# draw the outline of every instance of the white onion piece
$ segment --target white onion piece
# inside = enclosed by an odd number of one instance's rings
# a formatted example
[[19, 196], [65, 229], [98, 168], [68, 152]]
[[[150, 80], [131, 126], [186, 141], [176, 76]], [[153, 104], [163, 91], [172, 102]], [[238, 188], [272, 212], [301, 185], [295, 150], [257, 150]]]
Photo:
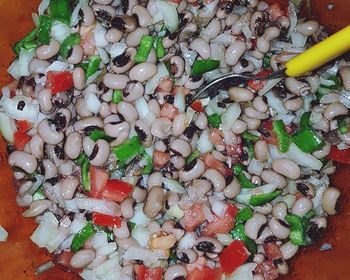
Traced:
[[288, 14], [290, 22], [288, 33], [289, 35], [293, 32], [295, 31], [297, 23], [297, 15], [294, 4], [290, 2], [288, 8]]
[[140, 98], [136, 100], [135, 105], [135, 107], [138, 113], [140, 119], [144, 119], [150, 111], [149, 108], [148, 104], [144, 97], [140, 97]]
[[205, 130], [204, 130], [200, 136], [198, 141], [197, 144], [197, 149], [203, 154], [212, 150], [214, 147], [213, 143], [209, 140], [209, 130], [207, 129]]
[[91, 84], [96, 81], [96, 80], [100, 75], [102, 72], [102, 70], [98, 70], [100, 71], [97, 71], [89, 77], [88, 78], [86, 81], [85, 86], [87, 86]]
[[139, 247], [131, 247], [124, 253], [123, 258], [126, 260], [141, 260], [146, 266], [150, 266], [158, 261], [158, 257], [159, 258], [157, 253], [152, 251], [151, 250]]
[[216, 238], [222, 245], [226, 246], [230, 245], [233, 241], [234, 240], [230, 234], [228, 234], [216, 233]]
[[134, 216], [129, 220], [132, 222], [136, 224], [137, 225], [147, 225], [151, 220], [144, 214], [143, 209], [143, 204], [137, 204], [134, 208]]
[[191, 50], [181, 44], [180, 47], [180, 49], [182, 53], [182, 55], [186, 63], [187, 64], [191, 66], [193, 65], [194, 61], [195, 61], [197, 56], [197, 52], [193, 50]]
[[52, 212], [46, 212], [42, 217], [42, 219], [39, 225], [30, 237], [31, 240], [37, 245], [41, 248], [46, 247], [51, 240], [55, 238], [58, 232], [58, 221]]
[[304, 48], [305, 45], [307, 40], [308, 36], [304, 34], [296, 32], [292, 32], [291, 35], [292, 42], [293, 46], [299, 48], [299, 47]]
[[0, 132], [2, 136], [7, 142], [12, 143], [14, 142], [14, 134], [17, 130], [16, 125], [14, 120], [8, 116], [3, 112], [0, 112]]
[[39, 3], [38, 12], [39, 15], [43, 15], [48, 8], [50, 3], [50, 0], [42, 0], [40, 4]]
[[[0, 100], [0, 104], [3, 108], [8, 116], [16, 120], [26, 120], [32, 123], [35, 123], [37, 119], [39, 111], [39, 105], [35, 103], [37, 101], [35, 101], [29, 97], [23, 96], [14, 96], [14, 97], [10, 99], [11, 98], [4, 97]], [[23, 110], [18, 110], [18, 103], [22, 101], [25, 103]]]
[[71, 15], [70, 26], [73, 27], [78, 25], [79, 21], [79, 12], [81, 8], [81, 5], [78, 4], [74, 9]]
[[222, 127], [225, 129], [230, 129], [233, 125], [233, 123], [237, 120], [241, 113], [241, 109], [239, 104], [235, 103], [233, 103], [228, 106], [225, 112], [221, 115]]
[[96, 251], [96, 255], [101, 256], [107, 256], [111, 254], [117, 250], [117, 244], [115, 242], [112, 242], [108, 243], [103, 246], [99, 247]]
[[30, 195], [33, 195], [42, 184], [44, 180], [44, 176], [39, 174], [35, 175], [35, 177], [36, 180], [32, 187], [26, 192]]
[[272, 119], [277, 120], [281, 120], [283, 121], [285, 125], [290, 125], [293, 121], [295, 118], [295, 116], [294, 115], [284, 114], [279, 114], [277, 115]]
[[97, 250], [99, 248], [108, 244], [107, 234], [104, 232], [97, 232], [91, 240], [91, 244], [93, 247], [93, 248]]
[[95, 43], [96, 47], [100, 47], [103, 48], [108, 46], [109, 44], [109, 43], [105, 38], [105, 36], [107, 32], [105, 28], [99, 23], [97, 23], [95, 28], [94, 31], [94, 35]]
[[86, 104], [87, 109], [95, 114], [97, 114], [98, 113], [100, 109], [102, 104], [101, 103], [97, 97], [96, 94], [92, 93], [93, 92], [89, 92], [85, 94], [84, 99], [84, 100]]
[[241, 203], [248, 204], [251, 197], [253, 195], [265, 194], [270, 193], [276, 190], [277, 186], [277, 185], [273, 183], [269, 183], [255, 188], [253, 189], [242, 189], [240, 193], [236, 198], [237, 201]]
[[142, 225], [137, 225], [133, 231], [132, 232], [132, 237], [138, 242], [140, 246], [145, 247], [147, 247], [149, 239], [150, 239], [150, 234], [146, 228]]
[[29, 64], [35, 55], [35, 50], [33, 49], [29, 50], [21, 49], [18, 62], [19, 71], [19, 75], [22, 76], [28, 76], [30, 75], [29, 68]]
[[260, 176], [260, 175], [263, 170], [264, 166], [265, 165], [254, 158], [250, 161], [247, 171], [248, 170], [249, 173], [254, 174]]
[[281, 99], [277, 98], [273, 92], [271, 91], [270, 91], [265, 95], [267, 98], [269, 107], [270, 107], [275, 110], [278, 114], [288, 114], [289, 111], [286, 109], [285, 108]]
[[212, 199], [210, 200], [211, 208], [213, 213], [220, 218], [224, 218], [225, 215], [228, 207], [228, 205], [222, 201], [217, 199]]
[[124, 43], [119, 42], [117, 43], [112, 44], [112, 45], [109, 52], [111, 57], [112, 58], [113, 58], [120, 55], [124, 53], [127, 47], [128, 46]]
[[51, 240], [49, 242], [46, 247], [49, 252], [51, 253], [57, 249], [63, 242], [68, 236], [68, 229], [64, 228], [59, 228], [57, 233], [55, 237]]
[[162, 178], [162, 182], [165, 186], [165, 188], [176, 193], [182, 194], [186, 194], [187, 192], [185, 188], [184, 188], [180, 182], [174, 179], [171, 179], [164, 177]]
[[255, 263], [247, 263], [238, 267], [233, 273], [233, 274], [227, 277], [226, 276], [226, 280], [252, 280], [254, 279], [253, 272], [257, 266], [257, 264]]
[[52, 25], [51, 31], [51, 35], [54, 39], [60, 43], [61, 43], [70, 35], [70, 31], [69, 27], [65, 24], [59, 21], [54, 21]]
[[104, 64], [108, 64], [110, 60], [109, 56], [107, 52], [104, 48], [101, 48], [97, 47], [97, 51], [99, 55], [100, 56], [102, 61]]
[[268, 92], [284, 78], [277, 78], [275, 79], [269, 79], [261, 90], [259, 90], [258, 94], [261, 95], [263, 95]]
[[185, 112], [186, 103], [185, 98], [185, 94], [182, 92], [180, 91], [176, 93], [174, 100], [174, 107], [176, 107], [180, 113]]
[[14, 79], [18, 80], [20, 77], [21, 76], [19, 70], [19, 63], [18, 59], [15, 59], [8, 68], [7, 71]]
[[161, 79], [169, 76], [169, 73], [165, 65], [166, 64], [160, 63], [157, 66], [157, 72], [152, 78], [148, 80], [145, 86], [145, 94], [151, 95], [152, 94], [153, 94], [159, 83]]
[[74, 198], [75, 201], [79, 209], [81, 209], [95, 212], [107, 215], [114, 216], [118, 216], [121, 214], [120, 211], [120, 206], [116, 203], [112, 201], [99, 199], [87, 198]]
[[116, 257], [110, 258], [106, 261], [91, 270], [89, 269], [84, 269], [80, 274], [81, 277], [86, 280], [94, 280], [99, 279], [108, 280], [121, 279], [121, 272], [120, 259], [117, 255]]
[[168, 30], [172, 32], [176, 30], [178, 25], [178, 19], [177, 4], [169, 2], [156, 0], [155, 6], [158, 8], [155, 14], [154, 11], [150, 11], [152, 16], [153, 21], [153, 25], [163, 20], [165, 26]]
[[0, 224], [0, 242], [6, 242], [8, 237], [8, 233]]
[[202, 210], [207, 221], [209, 222], [213, 222], [215, 218], [209, 207], [208, 207], [206, 203], [203, 203], [202, 206]]
[[329, 179], [327, 175], [326, 174], [319, 179], [318, 179], [312, 176], [309, 178], [309, 182], [315, 186], [316, 188], [316, 194], [314, 198], [312, 200], [314, 206], [314, 210], [315, 210], [317, 215], [322, 215], [324, 212], [322, 205], [322, 199], [324, 191], [329, 187]]
[[58, 72], [62, 71], [66, 71], [70, 69], [70, 68], [69, 64], [61, 61], [54, 61], [53, 63], [46, 68], [45, 67], [44, 73], [46, 73], [50, 71], [58, 71]]

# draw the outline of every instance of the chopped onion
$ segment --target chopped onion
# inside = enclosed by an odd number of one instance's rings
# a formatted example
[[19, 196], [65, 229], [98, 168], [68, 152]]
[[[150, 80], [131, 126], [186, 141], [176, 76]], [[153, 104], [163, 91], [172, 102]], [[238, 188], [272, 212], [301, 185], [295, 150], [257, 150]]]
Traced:
[[257, 264], [252, 262], [253, 263], [247, 263], [240, 266], [235, 270], [231, 276], [227, 277], [226, 276], [226, 280], [252, 280], [254, 279], [253, 272], [257, 266]]
[[182, 55], [185, 61], [188, 65], [192, 66], [194, 62], [195, 61], [197, 56], [197, 52], [193, 50], [191, 50], [186, 47], [182, 44], [180, 45], [180, 49], [182, 53]]
[[202, 210], [207, 221], [209, 222], [213, 222], [215, 218], [213, 214], [210, 209], [206, 203], [203, 203], [202, 206]]
[[[32, 99], [30, 97], [17, 95], [19, 96], [15, 96], [11, 99], [6, 97], [1, 98], [0, 103], [0, 104], [3, 108], [8, 116], [16, 120], [26, 120], [32, 123], [35, 123], [38, 117], [39, 109], [39, 105]], [[22, 110], [19, 110], [18, 107], [19, 102], [24, 102], [25, 105]]]
[[117, 254], [116, 257], [110, 258], [104, 262], [91, 270], [86, 268], [80, 274], [81, 277], [86, 280], [94, 280], [99, 279], [108, 280], [117, 279], [121, 279], [121, 272], [120, 259]]
[[103, 48], [108, 46], [109, 44], [107, 40], [106, 41], [105, 36], [107, 32], [107, 30], [101, 25], [103, 24], [97, 23], [95, 28], [94, 31], [94, 35], [95, 43], [96, 47], [100, 47]]
[[157, 72], [152, 78], [148, 80], [145, 86], [145, 93], [149, 95], [153, 94], [159, 83], [161, 79], [169, 76], [169, 73], [165, 65], [166, 64], [160, 63], [157, 66]]
[[259, 90], [258, 94], [261, 95], [263, 95], [268, 92], [284, 78], [277, 78], [275, 79], [269, 79], [261, 90]]
[[140, 98], [136, 100], [135, 105], [137, 111], [140, 119], [144, 119], [150, 111], [149, 108], [148, 104], [144, 97], [140, 97]]
[[283, 201], [287, 204], [288, 209], [291, 209], [293, 206], [296, 200], [296, 196], [291, 194], [289, 194], [283, 197]]
[[[208, 116], [215, 113], [219, 115], [221, 115], [227, 110], [224, 108], [222, 108], [218, 106], [218, 98], [216, 97], [212, 99], [208, 99], [208, 103], [205, 109]], [[201, 104], [204, 106], [206, 106], [203, 103]]]
[[30, 75], [29, 68], [29, 64], [35, 55], [35, 50], [33, 49], [29, 50], [23, 49], [21, 49], [18, 62], [19, 74], [21, 76], [28, 76]]
[[222, 123], [222, 127], [225, 129], [230, 129], [233, 125], [233, 124], [239, 117], [241, 113], [241, 109], [239, 104], [235, 103], [229, 105], [224, 113], [223, 113], [221, 117]]
[[288, 10], [288, 14], [290, 22], [289, 27], [288, 33], [289, 35], [293, 32], [295, 31], [297, 23], [297, 15], [294, 4], [290, 2], [289, 3]]
[[143, 209], [143, 204], [137, 204], [134, 208], [134, 216], [129, 220], [132, 222], [136, 224], [137, 225], [142, 225], [146, 226], [151, 220], [144, 214]]
[[16, 126], [15, 121], [6, 114], [4, 112], [0, 112], [0, 132], [2, 136], [7, 142], [12, 143], [14, 142], [14, 134], [17, 130]]
[[79, 209], [81, 209], [96, 212], [107, 215], [114, 216], [119, 216], [120, 214], [120, 206], [116, 203], [112, 201], [99, 199], [89, 198], [74, 198], [75, 201]]
[[155, 24], [161, 21], [164, 21], [164, 24], [167, 29], [172, 32], [176, 31], [176, 30], [178, 26], [178, 19], [177, 4], [171, 2], [156, 0], [155, 7], [156, 5], [156, 13], [154, 13], [154, 10], [150, 11], [153, 19], [153, 24]]
[[97, 47], [97, 51], [99, 55], [100, 56], [102, 61], [104, 64], [108, 64], [110, 60], [109, 56], [107, 52], [104, 48], [101, 48]]
[[52, 261], [48, 261], [41, 265], [36, 269], [35, 274], [38, 275], [42, 274], [42, 273], [47, 271], [55, 266], [55, 265]]
[[299, 47], [304, 48], [305, 45], [308, 37], [307, 35], [297, 32], [292, 32], [291, 35], [292, 42], [293, 46], [299, 48]]
[[84, 99], [84, 100], [86, 104], [87, 109], [95, 114], [99, 114], [98, 113], [100, 109], [102, 104], [101, 103], [97, 97], [93, 92], [89, 92], [85, 94]]
[[228, 234], [216, 233], [216, 238], [222, 245], [226, 246], [230, 245], [233, 241], [234, 240], [230, 234]]
[[0, 224], [0, 242], [6, 242], [8, 237], [8, 233]]
[[43, 15], [48, 8], [50, 3], [50, 0], [42, 0], [38, 8], [38, 13], [39, 15]]
[[70, 234], [75, 234], [77, 233], [86, 226], [87, 222], [85, 216], [84, 218], [83, 214], [77, 214], [72, 222], [70, 226]]
[[250, 161], [248, 168], [248, 172], [250, 173], [253, 174], [260, 176], [260, 175], [264, 168], [264, 164], [260, 162], [254, 158]]
[[36, 180], [32, 187], [26, 192], [30, 195], [33, 195], [42, 184], [44, 180], [44, 176], [39, 174], [36, 174], [35, 177]]
[[220, 218], [224, 218], [225, 215], [228, 207], [228, 205], [222, 201], [217, 199], [212, 199], [210, 200], [211, 208], [214, 214]]
[[176, 203], [175, 205], [173, 205], [167, 210], [166, 215], [168, 217], [171, 219], [175, 219], [174, 218], [178, 220], [184, 216], [184, 211], [180, 208], [179, 207]]
[[49, 252], [51, 253], [57, 249], [63, 242], [68, 236], [68, 229], [64, 228], [59, 228], [59, 229], [55, 237], [49, 241], [49, 242], [46, 247]]
[[289, 111], [284, 107], [282, 100], [276, 97], [273, 91], [269, 91], [265, 96], [267, 97], [269, 107], [273, 108], [278, 114], [288, 114]]
[[14, 79], [18, 80], [21, 76], [19, 70], [19, 63], [18, 59], [15, 59], [8, 68], [7, 71]]
[[135, 229], [132, 232], [132, 237], [138, 242], [140, 246], [145, 247], [147, 247], [148, 246], [148, 242], [150, 238], [150, 234], [146, 228], [142, 225], [136, 225]]
[[52, 25], [51, 32], [51, 34], [52, 38], [53, 38], [60, 43], [62, 43], [70, 34], [70, 28], [65, 24], [59, 21], [54, 21]]
[[186, 190], [178, 180], [166, 178], [167, 177], [163, 177], [162, 180], [163, 185], [164, 183], [165, 188], [176, 193], [182, 194], [186, 194], [187, 192]]
[[119, 42], [117, 43], [112, 44], [112, 45], [109, 52], [111, 57], [112, 58], [113, 58], [120, 55], [124, 53], [127, 47], [128, 46], [124, 43]]
[[315, 210], [317, 215], [322, 215], [324, 212], [322, 205], [322, 199], [324, 191], [329, 187], [329, 179], [327, 175], [328, 174], [326, 174], [319, 179], [318, 179], [314, 177], [310, 177], [308, 181], [315, 186], [316, 191], [316, 195], [315, 196], [312, 200], [314, 206], [314, 210]]
[[71, 15], [70, 26], [73, 27], [77, 26], [79, 23], [79, 14], [81, 7], [81, 5], [77, 4], [79, 5], [76, 5]]
[[55, 60], [51, 65], [50, 65], [46, 68], [45, 69], [44, 73], [46, 73], [50, 71], [58, 71], [56, 72], [66, 71], [70, 69], [70, 68], [69, 64], [65, 62]]
[[207, 129], [205, 130], [204, 130], [200, 136], [199, 140], [197, 142], [197, 149], [203, 154], [212, 150], [214, 147], [213, 143], [209, 140], [209, 130]]
[[39, 225], [30, 237], [31, 240], [37, 245], [41, 248], [46, 247], [51, 240], [55, 238], [58, 232], [58, 221], [52, 212], [46, 212], [42, 217], [42, 219]]
[[91, 84], [96, 81], [97, 78], [101, 75], [102, 71], [103, 70], [98, 70], [100, 71], [97, 71], [86, 80], [85, 86], [87, 86]]
[[182, 91], [178, 91], [175, 96], [174, 101], [174, 107], [176, 107], [180, 113], [185, 112], [186, 103], [185, 99], [185, 95]]
[[126, 260], [139, 260], [143, 261], [144, 265], [149, 266], [150, 266], [158, 261], [158, 257], [159, 258], [157, 253], [152, 251], [151, 250], [139, 247], [131, 247], [124, 253], [123, 258]]
[[295, 118], [295, 116], [294, 115], [284, 114], [279, 114], [277, 115], [272, 119], [277, 120], [281, 120], [283, 121], [285, 125], [290, 125], [293, 121]]
[[114, 242], [110, 242], [98, 248], [97, 247], [96, 254], [99, 256], [107, 256], [111, 254], [117, 250], [117, 244]]
[[339, 101], [348, 108], [350, 109], [350, 91], [348, 91], [342, 90], [340, 93]]
[[180, 240], [178, 244], [178, 249], [181, 250], [190, 249], [195, 245], [196, 239], [196, 234], [193, 232], [186, 232], [185, 234]]

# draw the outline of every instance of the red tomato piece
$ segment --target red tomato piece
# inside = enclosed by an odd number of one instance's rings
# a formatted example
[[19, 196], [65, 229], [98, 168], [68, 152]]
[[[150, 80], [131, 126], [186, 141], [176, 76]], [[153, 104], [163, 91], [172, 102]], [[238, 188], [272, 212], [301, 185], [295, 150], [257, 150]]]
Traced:
[[105, 188], [102, 193], [102, 197], [106, 199], [114, 201], [119, 203], [129, 196], [132, 191], [133, 187], [132, 185], [126, 182], [120, 180], [114, 179], [110, 179], [112, 180], [108, 180]]
[[200, 269], [198, 268], [193, 269], [188, 275], [186, 278], [186, 280], [221, 280], [223, 274], [220, 268], [218, 268], [212, 269], [206, 266], [205, 266]]
[[90, 171], [91, 191], [88, 193], [90, 197], [97, 198], [102, 198], [102, 193], [106, 186], [107, 182], [109, 178], [109, 174], [104, 170], [96, 167], [92, 166], [91, 165], [90, 170]]
[[[255, 91], [259, 91], [260, 90], [264, 87], [267, 82], [268, 81], [262, 80], [249, 80], [247, 84], [249, 87]], [[258, 77], [265, 77], [269, 76], [272, 72], [273, 71], [269, 70], [264, 69], [262, 70], [255, 75]]]
[[195, 229], [206, 220], [206, 218], [202, 209], [202, 206], [199, 204], [193, 204], [193, 206], [189, 209], [184, 211], [184, 215], [181, 219], [180, 222], [182, 226], [187, 230], [185, 231], [192, 231]]
[[270, 260], [274, 260], [282, 258], [282, 254], [279, 249], [278, 245], [275, 243], [269, 242], [271, 243], [264, 243], [263, 245], [266, 257]]
[[190, 106], [194, 111], [199, 112], [204, 112], [204, 109], [201, 102], [198, 100], [197, 100], [193, 102]]
[[49, 71], [47, 74], [45, 87], [50, 90], [52, 94], [56, 94], [72, 88], [73, 86], [73, 78], [72, 74], [68, 71], [57, 72], [55, 71]]
[[166, 163], [170, 161], [170, 154], [168, 153], [157, 151], [155, 151], [153, 155], [153, 163], [154, 167], [159, 168], [163, 167]]
[[274, 21], [278, 19], [279, 17], [283, 16], [287, 17], [288, 15], [288, 4], [285, 6], [280, 3], [275, 3], [271, 5], [270, 6], [267, 10], [270, 16], [270, 18]]
[[173, 105], [169, 103], [165, 103], [167, 104], [164, 104], [160, 112], [160, 116], [163, 117], [169, 118], [171, 121], [175, 117], [178, 112], [178, 109]]
[[209, 138], [210, 141], [215, 145], [219, 145], [224, 146], [225, 144], [224, 139], [223, 141], [223, 136], [220, 130], [216, 128], [215, 128], [213, 129], [212, 129], [210, 134], [208, 138]]
[[146, 266], [142, 265], [135, 265], [134, 267], [136, 276], [136, 280], [161, 280], [163, 272], [161, 267], [151, 268], [147, 268]]
[[25, 132], [21, 130], [17, 130], [14, 134], [14, 145], [17, 150], [23, 150], [25, 146], [31, 139], [31, 137], [25, 133]]
[[223, 162], [221, 162], [215, 158], [212, 154], [207, 153], [203, 155], [202, 158], [207, 168], [212, 168], [217, 170], [222, 174], [225, 176], [229, 176], [232, 175], [232, 170], [226, 166]]
[[255, 270], [255, 273], [263, 276], [264, 280], [274, 280], [278, 278], [279, 276], [279, 274], [277, 268], [273, 265], [272, 261], [264, 261], [264, 262], [258, 265]]
[[226, 212], [224, 217], [220, 218], [216, 216], [213, 222], [208, 222], [205, 226], [202, 232], [203, 235], [208, 236], [214, 237], [216, 233], [221, 233], [225, 234], [229, 232], [233, 228], [235, 221], [235, 216], [237, 215], [238, 209], [234, 205], [230, 204], [229, 204]]
[[92, 218], [93, 223], [97, 225], [103, 226], [107, 226], [120, 228], [121, 227], [122, 219], [121, 217], [115, 216], [110, 216], [98, 213], [93, 213]]
[[225, 274], [230, 274], [232, 273], [241, 265], [247, 260], [250, 254], [245, 245], [243, 241], [238, 240], [234, 240], [231, 244], [222, 251], [219, 257], [222, 269]]
[[32, 124], [29, 122], [25, 120], [18, 120], [16, 123], [17, 129], [21, 131], [25, 132], [29, 131], [32, 127]]
[[340, 150], [335, 145], [331, 145], [331, 150], [327, 157], [330, 160], [336, 161], [337, 162], [346, 164], [350, 164], [350, 149]]

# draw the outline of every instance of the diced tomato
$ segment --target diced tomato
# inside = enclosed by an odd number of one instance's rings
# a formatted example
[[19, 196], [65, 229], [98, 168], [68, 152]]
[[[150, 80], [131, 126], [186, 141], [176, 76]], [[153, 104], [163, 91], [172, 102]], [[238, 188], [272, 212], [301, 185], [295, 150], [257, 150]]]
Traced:
[[21, 131], [25, 132], [29, 131], [32, 127], [32, 124], [29, 122], [25, 120], [18, 120], [16, 123], [17, 129]]
[[145, 266], [141, 264], [142, 265], [136, 265], [134, 266], [136, 278], [136, 280], [161, 280], [163, 272], [161, 267], [152, 268], [148, 268]]
[[253, 273], [258, 274], [263, 276], [264, 280], [274, 280], [278, 278], [279, 276], [279, 274], [277, 268], [273, 265], [272, 261], [264, 261], [263, 263], [259, 264], [258, 265]]
[[225, 145], [225, 148], [227, 156], [229, 156], [233, 158], [240, 158], [243, 152], [243, 146], [242, 142], [241, 137], [237, 136], [236, 139], [237, 140], [236, 143], [228, 145]]
[[17, 151], [18, 150], [23, 150], [25, 146], [31, 139], [31, 137], [25, 133], [25, 132], [21, 130], [17, 130], [14, 134], [14, 145]]
[[207, 265], [207, 261], [205, 257], [201, 256], [199, 256], [195, 262], [184, 265], [186, 266], [186, 271], [187, 269], [188, 273], [190, 273], [197, 268], [199, 270], [200, 270], [205, 266]]
[[221, 162], [215, 158], [212, 154], [207, 153], [203, 155], [202, 158], [207, 168], [212, 168], [217, 170], [222, 174], [225, 176], [229, 176], [232, 175], [232, 170], [226, 166], [223, 162]]
[[269, 14], [271, 19], [274, 21], [278, 19], [279, 17], [283, 16], [287, 17], [288, 15], [288, 3], [287, 5], [283, 5], [280, 3], [273, 3], [267, 10]]
[[213, 128], [210, 133], [208, 139], [215, 145], [219, 145], [224, 146], [225, 144], [222, 133], [219, 129], [215, 128]]
[[107, 182], [109, 178], [109, 174], [104, 170], [91, 165], [90, 169], [90, 173], [91, 191], [87, 194], [91, 197], [96, 198], [102, 198], [102, 193], [106, 186]]
[[[249, 80], [247, 84], [249, 87], [255, 91], [259, 91], [260, 90], [264, 87], [267, 82], [266, 80]], [[263, 70], [262, 70], [255, 75], [258, 77], [266, 77], [270, 75], [272, 73], [271, 70], [267, 70], [265, 69]]]
[[337, 162], [346, 164], [350, 164], [350, 149], [340, 150], [338, 149], [336, 145], [332, 145], [331, 148], [330, 152], [327, 157], [330, 160], [336, 161]]
[[159, 168], [163, 167], [170, 159], [170, 154], [168, 153], [157, 151], [155, 151], [153, 155], [153, 163], [154, 167]]
[[186, 278], [186, 280], [221, 280], [222, 278], [222, 270], [219, 268], [212, 269], [207, 266], [205, 266], [200, 269], [198, 268], [193, 269], [188, 275]]
[[237, 215], [238, 209], [234, 205], [230, 204], [229, 204], [226, 212], [224, 217], [222, 218], [217, 217], [219, 216], [215, 216], [215, 218], [213, 222], [208, 222], [205, 226], [202, 232], [203, 235], [208, 236], [214, 237], [216, 233], [220, 233], [225, 234], [229, 232], [233, 228], [235, 221], [235, 216]]
[[205, 221], [206, 221], [206, 218], [204, 213], [200, 204], [193, 204], [193, 206], [189, 209], [184, 211], [184, 215], [181, 219], [180, 222], [182, 226], [187, 230], [185, 231], [192, 231], [194, 230]]
[[247, 260], [250, 254], [245, 245], [243, 241], [238, 240], [234, 240], [231, 244], [222, 251], [219, 257], [221, 266], [224, 273], [226, 274], [230, 274], [232, 273], [241, 265]]
[[93, 223], [97, 225], [103, 226], [107, 226], [120, 228], [122, 222], [122, 218], [117, 216], [111, 216], [98, 213], [93, 213], [92, 218]]
[[198, 100], [197, 100], [193, 102], [190, 106], [194, 111], [199, 112], [204, 112], [204, 109], [201, 102]]
[[106, 199], [114, 201], [119, 203], [129, 196], [132, 191], [133, 187], [132, 185], [126, 182], [119, 180], [115, 179], [112, 179], [107, 181], [106, 186], [103, 191], [102, 193], [102, 197]]
[[95, 47], [96, 43], [95, 41], [94, 30], [93, 26], [85, 27], [86, 26], [81, 26], [80, 29], [80, 33], [81, 37], [80, 44], [83, 48], [84, 52], [87, 56], [91, 56], [94, 55], [95, 51]]
[[47, 74], [45, 87], [50, 90], [52, 94], [56, 94], [63, 91], [71, 89], [73, 86], [73, 77], [71, 72], [67, 71], [63, 71], [59, 72], [55, 71], [49, 71]]
[[282, 258], [282, 254], [279, 249], [278, 245], [275, 243], [272, 242], [268, 243], [264, 243], [263, 246], [265, 253], [266, 257], [270, 260], [274, 260]]
[[165, 103], [162, 108], [160, 112], [160, 116], [163, 117], [169, 118], [171, 121], [175, 117], [178, 112], [178, 109], [173, 105], [169, 103]]

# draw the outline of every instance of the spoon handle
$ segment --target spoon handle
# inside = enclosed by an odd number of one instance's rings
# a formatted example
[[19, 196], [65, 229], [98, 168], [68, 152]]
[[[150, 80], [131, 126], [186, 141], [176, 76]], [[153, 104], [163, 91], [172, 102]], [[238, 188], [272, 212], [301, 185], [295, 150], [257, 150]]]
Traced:
[[294, 77], [298, 77], [319, 67], [325, 64], [331, 60], [341, 55], [350, 50], [350, 25], [347, 26], [336, 33], [319, 43], [287, 62], [285, 66], [286, 70], [285, 72], [287, 76]]

